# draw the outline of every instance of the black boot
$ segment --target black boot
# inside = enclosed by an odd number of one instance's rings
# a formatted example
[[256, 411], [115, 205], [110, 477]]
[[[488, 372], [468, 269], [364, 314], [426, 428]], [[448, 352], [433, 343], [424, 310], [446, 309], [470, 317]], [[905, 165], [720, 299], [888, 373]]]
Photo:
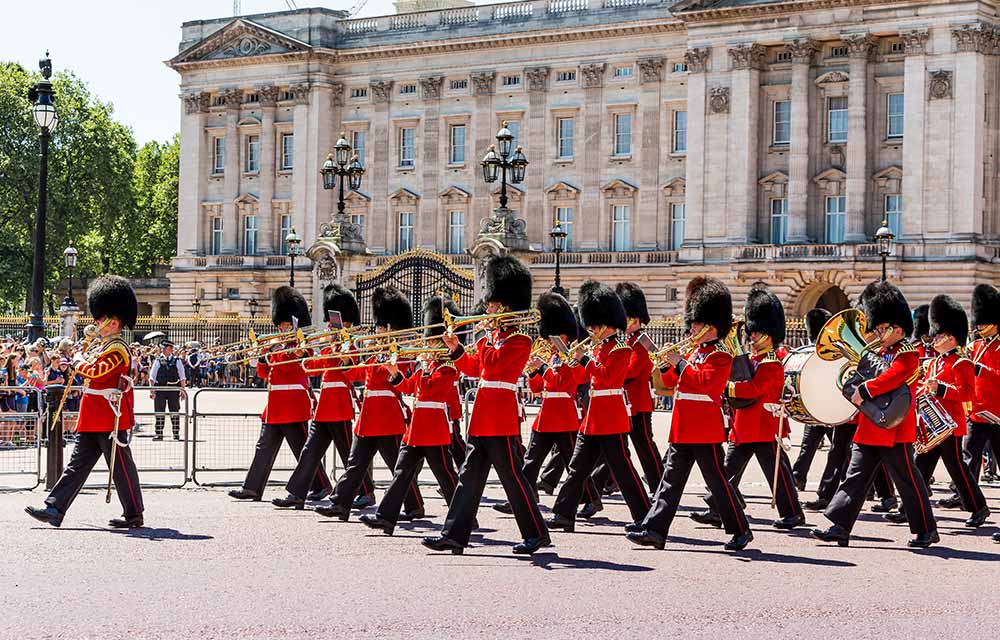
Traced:
[[54, 507], [50, 506], [40, 509], [29, 506], [24, 509], [26, 513], [37, 520], [47, 523], [55, 527], [60, 527], [64, 518], [64, 514]]
[[953, 509], [962, 507], [962, 500], [960, 496], [956, 494], [938, 500], [937, 505], [943, 508]]
[[331, 491], [324, 489], [319, 489], [309, 493], [306, 499], [309, 501], [316, 502], [321, 501], [330, 495]]
[[718, 528], [722, 528], [722, 522], [721, 517], [718, 513], [711, 509], [699, 512], [692, 512], [688, 515], [691, 519], [700, 524], [712, 526]]
[[803, 514], [799, 514], [775, 520], [772, 524], [773, 528], [781, 530], [791, 530], [806, 523], [805, 522], [805, 518]]
[[579, 510], [576, 517], [588, 519], [604, 509], [603, 504], [600, 500], [584, 504]]
[[641, 522], [633, 522], [625, 525], [624, 529], [626, 533], [637, 533], [642, 532], [645, 528]]
[[644, 529], [638, 532], [631, 532], [626, 535], [627, 539], [635, 544], [642, 546], [652, 547], [660, 550], [664, 549], [665, 543], [665, 536], [657, 532], [650, 529]]
[[108, 525], [114, 528], [124, 529], [139, 528], [143, 528], [143, 517], [141, 514], [128, 517], [116, 518], [110, 520]]
[[419, 520], [425, 518], [425, 511], [423, 508], [419, 508], [411, 511], [406, 511], [402, 512], [399, 516], [399, 521], [410, 521]]
[[293, 508], [297, 510], [303, 510], [305, 505], [305, 500], [291, 494], [289, 494], [284, 498], [276, 498], [271, 501], [274, 506], [281, 508]]
[[228, 492], [228, 495], [233, 498], [239, 500], [261, 501], [261, 496], [255, 492], [240, 488]]
[[328, 507], [318, 507], [315, 509], [316, 513], [324, 517], [331, 518], [337, 518], [345, 522], [349, 520], [350, 515], [350, 511], [342, 507], [338, 504], [333, 504]]
[[820, 529], [814, 529], [810, 532], [813, 537], [825, 542], [835, 542], [842, 547], [846, 547], [849, 545], [850, 533], [844, 528], [838, 525], [833, 525], [826, 530]]
[[816, 500], [810, 501], [805, 502], [803, 505], [806, 510], [815, 511], [822, 511], [826, 509], [829, 504], [830, 500], [825, 498], [817, 498]]
[[736, 551], [743, 550], [754, 538], [752, 531], [748, 529], [744, 532], [733, 536], [730, 541], [725, 544], [724, 549], [731, 551]]
[[538, 481], [538, 489], [544, 492], [548, 495], [553, 495], [556, 487], [543, 479]]
[[992, 537], [993, 541], [996, 543], [1000, 543], [1000, 533], [994, 533]]
[[904, 511], [893, 511], [888, 513], [884, 514], [884, 519], [892, 523], [897, 524], [904, 524], [908, 522], [908, 517]]
[[555, 514], [546, 520], [546, 524], [549, 529], [560, 529], [570, 533], [574, 532], [575, 528], [575, 522], [559, 514]]
[[985, 506], [976, 512], [968, 519], [964, 523], [966, 527], [973, 528], [978, 528], [984, 524], [991, 513], [990, 509], [986, 506]]
[[464, 546], [453, 540], [444, 536], [437, 537], [425, 537], [422, 541], [422, 545], [434, 551], [450, 551], [454, 554], [459, 555], [463, 554], [464, 550]]
[[892, 511], [898, 506], [898, 500], [894, 497], [885, 497], [871, 507], [871, 511], [877, 513], [886, 513]]
[[370, 528], [380, 530], [387, 535], [393, 536], [395, 524], [377, 515], [364, 514], [359, 517], [359, 521], [361, 522]]
[[915, 548], [926, 548], [940, 541], [938, 531], [934, 530], [923, 534], [919, 534], [908, 542], [908, 547]]
[[540, 537], [527, 538], [512, 548], [513, 554], [526, 555], [530, 555], [534, 553], [539, 549], [543, 547], [551, 546], [551, 538], [546, 534]]
[[509, 502], [503, 502], [492, 505], [493, 510], [501, 513], [508, 514], [512, 514], [513, 510]]
[[374, 493], [358, 495], [353, 502], [352, 508], [356, 510], [361, 510], [376, 504]]

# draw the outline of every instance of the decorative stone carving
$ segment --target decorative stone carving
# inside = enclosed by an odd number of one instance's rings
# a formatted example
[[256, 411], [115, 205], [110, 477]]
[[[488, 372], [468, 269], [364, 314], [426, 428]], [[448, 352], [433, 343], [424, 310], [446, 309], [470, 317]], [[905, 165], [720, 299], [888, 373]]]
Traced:
[[444, 76], [434, 76], [420, 79], [421, 90], [423, 99], [428, 100], [440, 99], [444, 80]]
[[697, 48], [689, 49], [685, 52], [684, 61], [687, 66], [689, 72], [694, 73], [704, 73], [707, 69], [710, 57], [711, 49], [707, 48]]
[[384, 104], [390, 102], [394, 80], [372, 80], [369, 84], [372, 100], [374, 104]]
[[730, 100], [730, 87], [711, 87], [708, 103], [710, 114], [724, 114], [729, 112]]
[[995, 47], [996, 33], [981, 23], [977, 22], [952, 29], [952, 34], [957, 51], [962, 52], [968, 52], [991, 53]]
[[621, 199], [632, 198], [638, 192], [638, 188], [634, 185], [623, 180], [617, 179], [604, 185], [601, 190], [607, 199]]
[[338, 267], [336, 261], [330, 253], [324, 252], [322, 256], [313, 264], [318, 278], [322, 284], [328, 284], [336, 281], [338, 274]]
[[929, 37], [929, 32], [926, 30], [910, 30], [912, 31], [901, 32], [900, 37], [904, 45], [905, 55], [923, 55], [927, 53], [926, 47]]
[[861, 33], [857, 34], [843, 34], [842, 39], [848, 48], [848, 54], [850, 58], [868, 60], [872, 58], [876, 50], [877, 41], [874, 37], [867, 33]]
[[582, 76], [582, 86], [585, 88], [595, 88], [603, 86], [606, 64], [602, 63], [597, 63], [582, 65], [580, 69]]
[[223, 56], [230, 57], [244, 57], [264, 54], [271, 49], [271, 44], [262, 40], [255, 36], [244, 34], [238, 38], [224, 45], [221, 51]]
[[262, 107], [272, 107], [276, 105], [279, 91], [275, 85], [262, 85], [255, 88], [258, 95], [258, 101]]
[[309, 101], [310, 88], [308, 83], [296, 83], [289, 86], [289, 91], [293, 96], [294, 103], [298, 105], [306, 105]]
[[765, 47], [755, 43], [748, 45], [741, 45], [728, 49], [728, 53], [734, 70], [748, 70], [752, 69], [761, 70], [765, 68], [767, 53]]
[[496, 80], [496, 75], [495, 71], [485, 71], [470, 74], [473, 84], [473, 95], [478, 96], [484, 96], [491, 95], [495, 92]]
[[944, 99], [948, 99], [952, 97], [952, 71], [948, 70], [936, 70], [929, 73], [930, 78], [928, 88], [929, 100]]
[[550, 71], [549, 67], [534, 67], [525, 69], [525, 75], [528, 81], [530, 91], [545, 91], [547, 88], [549, 75]]
[[564, 181], [559, 181], [544, 191], [552, 201], [556, 202], [575, 201], [579, 199], [580, 192], [579, 189]]
[[345, 88], [342, 83], [335, 83], [331, 85], [331, 106], [336, 107], [340, 107], [344, 106], [344, 98]]
[[210, 106], [210, 94], [206, 92], [197, 92], [193, 93], [184, 94], [183, 98], [185, 106], [185, 111], [187, 114], [198, 113], [203, 113], [208, 111]]
[[850, 77], [848, 73], [840, 71], [831, 71], [816, 77], [815, 84], [819, 86], [827, 84], [832, 84], [848, 82]]
[[507, 247], [513, 249], [527, 248], [526, 223], [524, 219], [516, 217], [515, 212], [507, 208], [498, 207], [490, 217], [481, 219], [480, 226], [480, 235], [493, 237], [500, 241]]
[[662, 72], [666, 60], [662, 57], [652, 57], [638, 60], [638, 65], [640, 73], [640, 80], [641, 84], [656, 83], [661, 82]]
[[798, 64], [811, 64], [814, 57], [819, 49], [815, 42], [809, 39], [798, 39], [786, 44], [785, 49], [790, 53], [793, 63]]
[[359, 224], [352, 222], [348, 214], [333, 213], [330, 221], [321, 225], [319, 235], [319, 239], [326, 239], [336, 244], [338, 248], [346, 252], [354, 252], [361, 253], [365, 251], [363, 235], [363, 230]]
[[846, 151], [844, 146], [838, 144], [830, 146], [831, 164], [836, 167], [846, 167]]
[[243, 101], [243, 92], [241, 89], [233, 88], [226, 88], [221, 91], [221, 97], [227, 109], [239, 109]]

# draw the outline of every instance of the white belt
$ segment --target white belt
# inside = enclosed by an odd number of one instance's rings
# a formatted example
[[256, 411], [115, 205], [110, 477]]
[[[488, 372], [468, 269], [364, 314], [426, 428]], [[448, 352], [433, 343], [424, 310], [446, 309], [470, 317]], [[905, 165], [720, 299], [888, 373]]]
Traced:
[[345, 389], [349, 387], [345, 382], [331, 381], [329, 382], [321, 382], [321, 389], [339, 388], [343, 388]]
[[87, 395], [97, 395], [108, 399], [109, 401], [115, 399], [116, 395], [122, 393], [120, 390], [112, 388], [106, 389], [96, 389], [88, 387], [84, 387], [83, 393]]
[[518, 388], [516, 384], [507, 382], [497, 381], [480, 381], [478, 386], [482, 389], [490, 388], [497, 389], [502, 389], [514, 392], [516, 392]]
[[424, 408], [441, 410], [447, 412], [448, 408], [447, 403], [443, 402], [421, 401], [416, 401], [414, 405], [414, 409]]
[[396, 394], [392, 391], [388, 390], [366, 390], [365, 395], [366, 398], [371, 397], [386, 397], [397, 398]]
[[590, 390], [590, 397], [615, 396], [622, 396], [624, 399], [624, 393], [623, 389], [612, 389]]
[[674, 396], [674, 400], [684, 400], [702, 402], [709, 402], [715, 404], [715, 401], [709, 396], [705, 394], [694, 393], [690, 393], [679, 391], [675, 391]]
[[573, 399], [573, 396], [566, 392], [555, 392], [543, 391], [542, 395], [543, 399], [557, 398], [568, 399]]
[[299, 384], [280, 384], [276, 385], [269, 385], [269, 391], [290, 391], [299, 390], [306, 391], [305, 387]]

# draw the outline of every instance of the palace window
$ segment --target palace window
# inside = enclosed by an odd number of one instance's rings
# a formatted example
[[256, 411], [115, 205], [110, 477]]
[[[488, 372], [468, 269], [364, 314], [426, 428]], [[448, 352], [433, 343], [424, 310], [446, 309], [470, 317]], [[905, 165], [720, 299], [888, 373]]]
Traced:
[[354, 154], [356, 154], [361, 165], [365, 167], [365, 155], [366, 135], [366, 131], [353, 131], [351, 134], [351, 143]]
[[220, 174], [224, 173], [225, 167], [225, 137], [213, 137], [213, 155], [212, 174]]
[[902, 195], [897, 194], [885, 195], [885, 205], [884, 212], [888, 228], [898, 240], [901, 234], [901, 224], [903, 208], [903, 199]]
[[830, 57], [835, 58], [848, 57], [848, 46], [837, 46], [831, 48]]
[[520, 121], [509, 121], [507, 125], [508, 130], [510, 131], [513, 137], [512, 141], [511, 146], [512, 153], [520, 144]]
[[572, 251], [573, 243], [573, 221], [574, 209], [571, 207], [557, 207], [555, 211], [555, 219], [566, 233], [565, 246], [565, 251]]
[[290, 133], [283, 133], [281, 136], [281, 170], [290, 170], [293, 168], [294, 160], [294, 135]]
[[466, 90], [468, 87], [468, 79], [454, 79], [449, 82], [449, 90], [454, 91]]
[[576, 80], [577, 74], [576, 70], [566, 70], [562, 71], [558, 71], [556, 74], [556, 82], [571, 82]]
[[250, 173], [255, 173], [259, 171], [260, 153], [260, 139], [259, 135], [246, 135], [245, 166], [245, 172]]
[[631, 154], [632, 122], [632, 114], [628, 113], [616, 113], [613, 118], [614, 134], [614, 144], [613, 151], [615, 156], [627, 156]]
[[673, 115], [673, 141], [672, 150], [676, 153], [685, 153], [687, 150], [687, 111], [675, 111]]
[[507, 87], [517, 87], [521, 85], [521, 75], [503, 75], [502, 78], [502, 86]]
[[787, 198], [775, 198], [770, 200], [770, 243], [774, 245], [780, 245], [787, 243], [788, 219]]
[[688, 66], [686, 63], [678, 62], [679, 63], [674, 63], [673, 68], [673, 73], [684, 73], [688, 71]]
[[210, 254], [215, 255], [221, 255], [223, 243], [223, 219], [220, 215], [211, 219], [211, 229], [210, 250]]
[[618, 66], [614, 67], [613, 72], [613, 77], [622, 79], [627, 78], [633, 77], [634, 72], [634, 68], [631, 64], [626, 66]]
[[899, 138], [903, 137], [904, 131], [904, 93], [895, 93], [887, 95], [887, 138]]
[[413, 167], [415, 162], [415, 129], [408, 127], [401, 127], [399, 130], [399, 167]]
[[773, 145], [788, 145], [790, 142], [790, 121], [791, 103], [787, 100], [783, 100], [774, 102], [773, 117]]
[[828, 117], [827, 121], [828, 129], [828, 142], [833, 143], [846, 143], [848, 135], [848, 97], [832, 97], [828, 99]]
[[350, 219], [351, 223], [358, 225], [363, 240], [365, 233], [365, 214], [351, 214]]
[[574, 118], [559, 118], [557, 121], [557, 157], [560, 159], [569, 159], [573, 158], [574, 152], [574, 127], [575, 123]]
[[670, 246], [672, 250], [679, 250], [683, 244], [685, 229], [685, 225], [686, 205], [682, 203], [675, 203], [671, 205], [671, 231]]
[[414, 220], [415, 214], [411, 212], [401, 212], [399, 216], [398, 230], [397, 249], [399, 253], [412, 250], [414, 242]]
[[630, 217], [630, 205], [612, 205], [612, 251], [631, 251]]
[[448, 251], [452, 254], [459, 254], [464, 252], [465, 248], [465, 211], [449, 211], [449, 220]]
[[254, 215], [244, 216], [244, 232], [243, 255], [251, 256], [257, 254], [258, 242], [258, 233], [257, 216]]
[[451, 125], [449, 129], [449, 164], [461, 164], [465, 163], [466, 131], [466, 127], [463, 123], [456, 125]]
[[400, 85], [400, 95], [413, 95], [417, 93], [417, 86], [414, 82]]
[[259, 102], [259, 98], [257, 93], [248, 93], [244, 95], [244, 103], [255, 103]]
[[286, 239], [287, 235], [290, 233], [292, 226], [292, 216], [288, 214], [283, 214], [280, 219], [279, 242], [279, 253], [282, 255], [288, 255], [288, 247]]
[[786, 50], [782, 50], [777, 52], [775, 57], [775, 61], [779, 63], [784, 62], [790, 62], [792, 58], [790, 51]]
[[355, 87], [350, 89], [350, 97], [353, 99], [359, 99], [367, 97], [368, 93], [368, 89], [365, 87]]
[[279, 92], [278, 101], [290, 101], [294, 99], [294, 95], [291, 91], [287, 90], [283, 90]]
[[831, 196], [826, 198], [826, 243], [831, 244], [836, 244], [843, 243], [845, 239], [846, 213], [846, 196]]

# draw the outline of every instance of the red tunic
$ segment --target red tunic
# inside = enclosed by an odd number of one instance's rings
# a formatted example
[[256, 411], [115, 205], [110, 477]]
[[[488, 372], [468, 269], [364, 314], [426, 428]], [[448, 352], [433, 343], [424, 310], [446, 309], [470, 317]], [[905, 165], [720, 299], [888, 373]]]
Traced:
[[265, 424], [284, 424], [310, 421], [312, 411], [312, 395], [309, 389], [308, 378], [301, 362], [285, 362], [302, 359], [302, 355], [295, 352], [268, 354], [258, 361], [256, 368], [258, 377], [268, 380], [268, 390], [267, 403], [261, 417]]
[[[360, 367], [350, 370], [349, 378], [356, 380], [364, 379], [366, 391], [360, 414], [354, 428], [354, 433], [359, 436], [368, 437], [402, 435], [406, 429], [401, 394], [390, 382], [390, 375], [385, 366], [377, 363], [385, 361], [374, 356], [367, 359], [366, 364], [379, 365]], [[400, 370], [405, 372], [401, 365]]]
[[638, 341], [643, 332], [637, 331], [627, 337], [627, 343], [632, 349], [625, 378], [624, 385], [627, 400], [632, 414], [653, 412], [653, 402], [651, 386], [651, 376], [653, 368], [653, 364], [648, 352]]
[[971, 350], [971, 358], [975, 365], [975, 375], [974, 396], [971, 414], [974, 422], [989, 422], [975, 415], [981, 411], [989, 411], [1000, 418], [1000, 337], [995, 337], [985, 340], [978, 340], [973, 343]]
[[586, 414], [580, 427], [580, 433], [586, 435], [609, 435], [629, 432], [631, 425], [623, 391], [623, 386], [633, 350], [616, 334], [604, 340], [591, 358], [584, 358], [581, 363], [590, 377], [591, 382], [590, 399]]
[[463, 405], [460, 390], [460, 376], [456, 371], [456, 375], [453, 384], [453, 391], [448, 398], [447, 403], [448, 401], [449, 420], [452, 421], [460, 420], [463, 414]]
[[[100, 353], [93, 362], [80, 362], [74, 370], [85, 379], [86, 389], [81, 400], [76, 428], [76, 432], [112, 432], [115, 427], [116, 416], [110, 402], [113, 398], [101, 395], [101, 393], [122, 388], [122, 378], [128, 375], [131, 368], [131, 356], [128, 346], [119, 335], [104, 338], [104, 344]], [[119, 430], [128, 430], [134, 425], [134, 397], [131, 384], [120, 399], [118, 423]]]
[[924, 382], [934, 379], [939, 381], [936, 394], [941, 404], [956, 423], [956, 428], [952, 435], [960, 437], [967, 434], [966, 407], [972, 400], [974, 392], [974, 366], [970, 360], [959, 355], [955, 349], [947, 353], [934, 358], [923, 377]]
[[478, 341], [475, 352], [469, 352], [460, 346], [453, 355], [457, 369], [468, 376], [480, 379], [469, 427], [469, 436], [515, 436], [520, 434], [520, 412], [516, 384], [523, 371], [531, 352], [532, 340], [528, 335], [510, 330], [496, 331]]
[[[773, 442], [778, 431], [781, 419], [766, 408], [765, 404], [779, 404], [784, 384], [784, 373], [782, 364], [773, 352], [751, 355], [750, 362], [754, 372], [750, 381], [728, 382], [729, 397], [756, 400], [750, 407], [735, 410], [735, 417], [729, 440], [737, 444], [763, 442]], [[787, 435], [788, 429], [786, 424], [782, 437]]]
[[675, 389], [669, 442], [680, 444], [721, 443], [725, 440], [725, 419], [722, 406], [722, 396], [728, 382], [733, 358], [717, 341], [701, 345], [687, 356], [686, 360], [663, 374], [663, 380], [666, 387]]
[[413, 395], [415, 399], [412, 416], [403, 438], [404, 443], [413, 446], [445, 446], [450, 444], [451, 438], [448, 402], [454, 395], [454, 385], [459, 375], [453, 363], [431, 362], [424, 369], [415, 372], [408, 377], [399, 376], [396, 388], [401, 392]]
[[[319, 399], [314, 418], [315, 422], [336, 422], [353, 420], [355, 412], [351, 394], [351, 381], [348, 374], [350, 370], [329, 370], [323, 372]], [[353, 359], [332, 357], [310, 362], [309, 369], [316, 369], [328, 367], [346, 366], [352, 363]], [[321, 350], [320, 355], [330, 355], [340, 352], [339, 348], [328, 346]]]
[[553, 355], [549, 363], [528, 377], [529, 387], [534, 394], [542, 394], [543, 398], [540, 409], [532, 425], [532, 430], [540, 432], [576, 432], [580, 427], [580, 420], [575, 398], [577, 388], [587, 380], [587, 372], [583, 367], [564, 365], [558, 355]]
[[880, 350], [879, 355], [889, 362], [889, 367], [881, 374], [863, 384], [860, 388], [862, 396], [872, 397], [884, 394], [909, 383], [912, 399], [911, 408], [904, 420], [894, 428], [886, 429], [878, 427], [861, 412], [858, 416], [858, 427], [853, 442], [860, 444], [891, 447], [896, 443], [914, 443], [916, 436], [916, 420], [915, 409], [916, 388], [919, 377], [919, 355], [914, 347], [904, 341], [885, 349]]

